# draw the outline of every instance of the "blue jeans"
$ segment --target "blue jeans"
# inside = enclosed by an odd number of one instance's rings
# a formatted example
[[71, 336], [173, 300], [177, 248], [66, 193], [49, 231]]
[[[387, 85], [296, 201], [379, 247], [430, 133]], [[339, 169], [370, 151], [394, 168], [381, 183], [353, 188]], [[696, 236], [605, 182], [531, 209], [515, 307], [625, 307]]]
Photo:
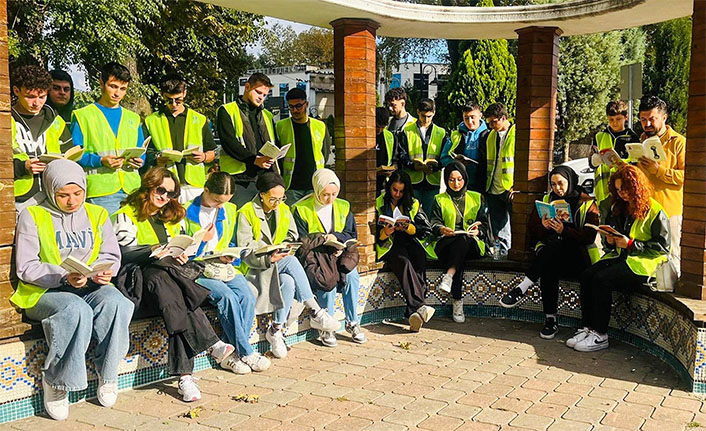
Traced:
[[[343, 306], [345, 314], [346, 322], [353, 324], [358, 323], [358, 318], [357, 309], [359, 294], [359, 275], [357, 268], [346, 275], [346, 282], [342, 292]], [[335, 304], [337, 293], [337, 287], [329, 291], [317, 290], [317, 297], [320, 305], [327, 308], [329, 314], [333, 316], [335, 308]]]
[[227, 282], [202, 277], [198, 279], [197, 283], [211, 291], [210, 298], [212, 303], [217, 306], [219, 319], [226, 336], [227, 342], [235, 346], [238, 356], [248, 356], [254, 352], [249, 342], [249, 334], [255, 318], [255, 298], [244, 276], [238, 274], [234, 279]]
[[499, 195], [494, 195], [489, 193], [486, 195], [487, 205], [490, 221], [492, 225], [492, 232], [494, 237], [499, 239], [500, 246], [502, 254], [506, 254], [511, 247], [511, 226], [510, 222], [512, 213], [512, 202], [508, 200], [508, 193], [507, 191]]
[[49, 349], [43, 368], [43, 378], [55, 389], [70, 391], [84, 390], [87, 386], [87, 378], [85, 356], [93, 336], [97, 341], [94, 364], [102, 379], [107, 382], [117, 382], [118, 374], [118, 365], [130, 349], [129, 326], [134, 307], [133, 303], [125, 297], [113, 285], [105, 285], [100, 287], [83, 289], [63, 288], [48, 290], [39, 300], [35, 306], [26, 310], [27, 318], [41, 322]]
[[98, 197], [94, 197], [87, 199], [87, 202], [100, 206], [106, 209], [109, 215], [111, 215], [116, 212], [120, 209], [120, 203], [128, 196], [124, 191], [120, 190], [120, 191], [110, 195]]
[[296, 298], [299, 302], [303, 302], [313, 298], [313, 294], [306, 274], [300, 262], [296, 257], [289, 255], [276, 262], [280, 283], [280, 287], [284, 303], [282, 308], [275, 310], [273, 317], [275, 324], [285, 324], [292, 305], [293, 298]]

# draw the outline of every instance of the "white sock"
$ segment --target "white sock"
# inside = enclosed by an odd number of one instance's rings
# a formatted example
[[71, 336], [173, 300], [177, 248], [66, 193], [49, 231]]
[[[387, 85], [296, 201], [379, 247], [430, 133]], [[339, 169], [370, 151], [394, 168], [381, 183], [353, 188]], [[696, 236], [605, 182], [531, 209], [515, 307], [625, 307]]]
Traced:
[[607, 333], [605, 334], [601, 334], [596, 332], [596, 333], [598, 337], [598, 341], [604, 341], [608, 339], [608, 337]]
[[534, 285], [534, 282], [527, 277], [525, 277], [521, 282], [518, 287], [520, 288], [523, 294], [525, 294], [529, 288], [533, 285]]
[[546, 318], [552, 318], [555, 322], [557, 321], [556, 314], [546, 314]]
[[213, 345], [210, 348], [212, 352], [215, 351], [217, 352], [225, 348], [226, 344], [226, 343], [221, 340], [220, 340]]

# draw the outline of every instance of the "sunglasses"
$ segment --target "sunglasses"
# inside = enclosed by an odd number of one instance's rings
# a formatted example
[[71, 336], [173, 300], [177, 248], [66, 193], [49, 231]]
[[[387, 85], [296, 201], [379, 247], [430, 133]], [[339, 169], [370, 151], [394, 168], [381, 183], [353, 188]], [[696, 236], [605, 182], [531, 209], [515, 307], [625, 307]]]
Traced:
[[179, 197], [179, 192], [172, 190], [170, 191], [165, 188], [161, 186], [159, 186], [155, 188], [154, 193], [161, 196], [166, 194], [168, 198], [173, 199], [175, 199]]
[[184, 102], [184, 98], [182, 97], [178, 98], [174, 98], [164, 97], [165, 103], [169, 104], [170, 103], [174, 105], [180, 105]]

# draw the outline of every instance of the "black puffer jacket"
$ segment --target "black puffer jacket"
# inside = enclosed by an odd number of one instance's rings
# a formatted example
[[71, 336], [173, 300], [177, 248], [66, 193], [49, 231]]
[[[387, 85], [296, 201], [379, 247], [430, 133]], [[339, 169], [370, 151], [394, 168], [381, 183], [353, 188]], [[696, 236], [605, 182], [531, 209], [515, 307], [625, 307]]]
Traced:
[[326, 240], [324, 234], [313, 234], [306, 237], [302, 238], [302, 246], [297, 250], [296, 255], [301, 262], [309, 280], [312, 289], [316, 289], [326, 291], [331, 291], [338, 285], [339, 287], [344, 285], [347, 274], [357, 267], [359, 256], [356, 246], [351, 246], [345, 249], [341, 255], [337, 257], [335, 255], [336, 249], [332, 247], [323, 245]]

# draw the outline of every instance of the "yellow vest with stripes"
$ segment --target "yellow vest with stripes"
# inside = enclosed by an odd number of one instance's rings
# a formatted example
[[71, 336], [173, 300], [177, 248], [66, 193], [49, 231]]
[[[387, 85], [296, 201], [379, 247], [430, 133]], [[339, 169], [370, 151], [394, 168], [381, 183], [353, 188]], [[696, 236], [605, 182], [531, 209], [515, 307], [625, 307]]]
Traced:
[[[471, 191], [466, 192], [463, 214], [463, 229], [467, 230], [470, 225], [475, 222], [478, 212], [481, 207], [482, 199], [480, 193]], [[439, 206], [442, 212], [442, 216], [445, 226], [456, 231], [456, 218], [457, 214], [456, 207], [451, 197], [448, 193], [436, 194], [435, 199]], [[485, 243], [476, 236], [474, 238], [478, 244], [481, 256], [485, 256]], [[435, 247], [438, 240], [433, 243]]]
[[[291, 116], [276, 123], [276, 131], [281, 147], [291, 143], [291, 145], [284, 158], [283, 165], [283, 177], [285, 185], [285, 189], [289, 189], [296, 161], [296, 144]], [[315, 165], [317, 170], [324, 167], [325, 161], [323, 153], [323, 146], [326, 133], [326, 127], [325, 122], [311, 118], [309, 125], [311, 135]]]
[[[430, 159], [434, 159], [440, 162], [440, 156], [446, 134], [443, 128], [433, 124], [431, 129], [426, 131], [431, 134], [426, 154], [423, 151], [422, 139], [420, 135], [416, 122], [407, 124], [403, 130], [407, 139], [409, 157], [413, 160], [418, 159], [425, 160]], [[411, 179], [413, 184], [421, 183], [425, 176], [424, 172], [411, 169], [405, 169]], [[436, 171], [426, 175], [427, 181], [433, 185], [440, 185], [441, 171]]]
[[[393, 236], [391, 236], [381, 243], [383, 244], [376, 243], [375, 247], [376, 249], [376, 256], [379, 261], [393, 246]], [[438, 259], [434, 250], [434, 244], [429, 236], [423, 239], [415, 238], [418, 243], [424, 248], [429, 259]], [[420, 204], [417, 199], [413, 197], [413, 203], [409, 216], [412, 222], [419, 211]], [[376, 208], [378, 215], [382, 214], [382, 208], [384, 205], [384, 199], [385, 191], [376, 199]]]
[[[222, 206], [225, 213], [222, 235], [219, 240], [214, 251], [219, 251], [229, 247], [229, 245], [234, 236], [237, 222], [237, 205], [227, 202]], [[202, 226], [198, 222], [185, 218], [184, 220], [185, 234], [192, 236], [197, 232], [201, 230]], [[188, 211], [189, 207], [193, 204], [192, 200], [185, 205], [185, 209]]]
[[[134, 207], [130, 205], [124, 205], [117, 211], [111, 215], [111, 220], [114, 222], [118, 214], [125, 214], [133, 223], [137, 228], [137, 239], [138, 245], [155, 245], [160, 243], [157, 235], [149, 221], [150, 220], [138, 221], [136, 212]], [[180, 233], [180, 225], [177, 223], [173, 224], [165, 223], [165, 227], [172, 238]]]
[[[582, 203], [579, 209], [579, 220], [576, 221], [578, 227], [583, 227], [586, 221], [586, 217], [590, 208], [594, 201], [590, 200]], [[591, 263], [592, 264], [600, 260], [600, 253], [595, 243], [592, 243], [586, 246]], [[545, 194], [543, 198], [543, 202], [548, 203], [550, 202], [550, 194]], [[539, 249], [543, 244], [540, 240], [535, 246], [535, 251]]]
[[[610, 168], [602, 162], [596, 169], [594, 173], [594, 194], [598, 204], [610, 196], [609, 187], [610, 175], [616, 170]], [[598, 152], [615, 147], [614, 146], [613, 138], [608, 132], [600, 132], [596, 134], [596, 140], [598, 147]]]
[[392, 166], [394, 147], [394, 135], [387, 129], [383, 129], [383, 133], [385, 142], [385, 146], [387, 157], [387, 166]]
[[[46, 152], [59, 154], [61, 153], [60, 144], [60, 138], [66, 126], [66, 124], [62, 118], [57, 115], [52, 123], [44, 133], [45, 138]], [[14, 196], [22, 196], [29, 192], [32, 188], [34, 183], [34, 174], [28, 173], [24, 176], [14, 180]], [[18, 160], [25, 161], [30, 160], [29, 155], [21, 150], [16, 140], [17, 126], [14, 118], [11, 116], [11, 137], [13, 154], [13, 158]]]
[[[235, 136], [245, 148], [245, 143], [243, 139], [243, 123], [240, 109], [236, 101], [223, 105], [223, 107], [230, 116], [235, 132]], [[219, 157], [220, 170], [226, 172], [232, 175], [244, 172], [246, 169], [245, 163], [233, 158], [222, 151]], [[269, 140], [274, 143], [275, 137], [272, 122], [273, 116], [271, 112], [266, 109], [262, 109], [262, 114], [264, 118], [269, 135]]]
[[[319, 219], [315, 209], [315, 195], [309, 194], [293, 205], [292, 209], [308, 224], [308, 234], [319, 233], [326, 233], [320, 220]], [[347, 217], [350, 211], [350, 206], [349, 202], [343, 199], [337, 198], [333, 204], [333, 231], [337, 233], [343, 232], [346, 222]]]
[[[280, 244], [286, 239], [292, 216], [290, 209], [286, 204], [280, 202], [275, 213], [276, 219], [276, 229], [273, 240], [273, 245]], [[262, 231], [261, 227], [262, 221], [255, 213], [254, 207], [252, 201], [245, 204], [237, 213], [244, 215], [253, 230], [253, 238], [255, 242], [259, 241]], [[248, 272], [248, 267], [242, 260], [239, 269], [244, 274]]]
[[509, 190], [513, 187], [514, 181], [514, 166], [515, 144], [515, 134], [516, 128], [513, 124], [507, 132], [503, 147], [500, 150], [500, 166], [497, 166], [497, 149], [498, 131], [492, 130], [489, 134], [486, 141], [486, 150], [487, 172], [486, 191], [490, 191], [493, 181], [493, 177], [496, 169], [501, 169], [501, 180], [504, 190]]

